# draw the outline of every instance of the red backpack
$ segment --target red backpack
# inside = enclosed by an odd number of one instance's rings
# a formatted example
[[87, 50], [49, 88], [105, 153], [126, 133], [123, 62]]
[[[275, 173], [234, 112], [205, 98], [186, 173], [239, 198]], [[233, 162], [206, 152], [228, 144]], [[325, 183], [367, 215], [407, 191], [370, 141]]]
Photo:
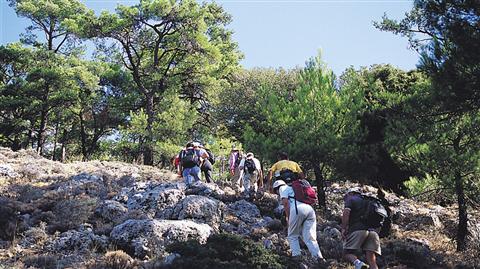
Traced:
[[301, 179], [303, 180], [296, 180], [292, 182], [291, 186], [294, 192], [294, 197], [289, 197], [295, 199], [296, 214], [297, 213], [298, 215], [298, 211], [296, 201], [299, 201], [306, 204], [312, 205], [312, 206], [317, 203], [317, 194], [315, 190], [310, 184], [307, 180]]

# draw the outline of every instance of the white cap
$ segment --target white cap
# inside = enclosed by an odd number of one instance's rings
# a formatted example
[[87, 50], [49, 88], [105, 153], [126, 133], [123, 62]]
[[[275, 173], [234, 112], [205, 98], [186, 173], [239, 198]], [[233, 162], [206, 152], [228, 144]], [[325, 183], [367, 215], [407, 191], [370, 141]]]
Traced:
[[359, 187], [351, 187], [353, 188], [349, 188], [347, 192], [348, 193], [355, 193], [362, 194], [363, 192], [363, 190]]
[[273, 185], [273, 189], [277, 188], [283, 185], [288, 185], [282, 180], [278, 180], [274, 182]]

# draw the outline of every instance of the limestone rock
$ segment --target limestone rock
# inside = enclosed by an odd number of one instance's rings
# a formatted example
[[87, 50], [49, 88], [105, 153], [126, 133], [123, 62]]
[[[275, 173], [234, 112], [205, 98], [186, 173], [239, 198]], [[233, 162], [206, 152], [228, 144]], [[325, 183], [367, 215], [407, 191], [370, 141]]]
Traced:
[[100, 236], [95, 234], [94, 233], [91, 227], [85, 225], [76, 230], [70, 230], [63, 233], [49, 245], [47, 247], [50, 251], [57, 252], [74, 251], [78, 251], [86, 253], [92, 250], [106, 250], [108, 246], [108, 239], [105, 235]]
[[110, 240], [119, 247], [131, 255], [136, 257], [143, 258], [148, 255], [163, 255], [166, 246], [172, 243], [181, 241], [182, 242], [190, 239], [194, 239], [204, 244], [212, 232], [212, 228], [206, 224], [199, 224], [189, 220], [163, 220], [149, 219], [147, 220], [129, 220], [115, 227], [110, 234]]
[[215, 199], [203, 196], [195, 195], [189, 195], [181, 201], [175, 206], [173, 217], [175, 219], [192, 219], [198, 222], [206, 223], [212, 226], [213, 228], [218, 229], [219, 226], [222, 219], [222, 212], [225, 205], [221, 202]]
[[95, 210], [95, 214], [107, 222], [114, 222], [119, 219], [126, 214], [128, 210], [122, 203], [112, 200], [104, 200]]
[[245, 200], [240, 200], [228, 206], [229, 210], [237, 217], [241, 220], [247, 223], [253, 223], [257, 222], [259, 218], [261, 218], [260, 210], [259, 210], [257, 206]]
[[127, 190], [123, 189], [119, 195], [117, 195], [116, 200], [125, 200], [121, 197], [127, 197], [127, 206], [129, 210], [133, 210], [140, 209], [145, 211], [149, 216], [164, 219], [171, 219], [175, 205], [182, 199], [185, 197], [184, 189], [180, 185], [179, 183], [166, 183], [157, 185], [140, 182], [137, 183], [131, 188]]

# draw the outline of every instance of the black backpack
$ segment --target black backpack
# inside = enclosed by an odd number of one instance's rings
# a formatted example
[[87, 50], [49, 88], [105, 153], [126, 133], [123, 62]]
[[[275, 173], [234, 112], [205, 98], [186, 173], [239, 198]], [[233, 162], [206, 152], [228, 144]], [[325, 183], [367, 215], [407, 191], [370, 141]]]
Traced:
[[246, 159], [244, 165], [244, 169], [250, 173], [250, 174], [254, 172], [256, 170], [256, 166], [255, 163], [253, 159]]
[[362, 194], [362, 198], [364, 202], [364, 213], [362, 217], [362, 222], [368, 226], [368, 228], [373, 228], [375, 229], [383, 227], [384, 221], [388, 218], [388, 214], [385, 208], [382, 204], [380, 200], [374, 197], [363, 195]]
[[291, 171], [293, 170], [287, 169], [282, 169], [284, 170], [280, 171], [280, 179], [284, 180], [288, 185], [291, 185], [292, 182], [298, 179], [299, 179], [299, 177], [298, 173]]
[[191, 168], [198, 165], [199, 163], [199, 158], [195, 151], [196, 150], [192, 148], [190, 149], [189, 149], [182, 151], [181, 157], [181, 161], [182, 167], [187, 168]]
[[209, 149], [205, 149], [209, 156], [208, 161], [209, 159], [209, 162], [213, 165], [215, 162], [215, 158], [213, 154]]

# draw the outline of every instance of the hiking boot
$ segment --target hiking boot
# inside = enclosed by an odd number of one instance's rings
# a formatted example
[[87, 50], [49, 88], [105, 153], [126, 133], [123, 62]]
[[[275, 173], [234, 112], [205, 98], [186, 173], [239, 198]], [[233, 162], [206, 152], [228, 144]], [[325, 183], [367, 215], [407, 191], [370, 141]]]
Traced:
[[318, 264], [317, 268], [322, 269], [327, 269], [330, 264], [330, 262], [329, 262], [323, 258], [318, 258], [317, 261], [317, 266]]
[[369, 267], [368, 265], [363, 262], [359, 260], [357, 260], [359, 261], [355, 263], [354, 266], [355, 269], [368, 269]]

